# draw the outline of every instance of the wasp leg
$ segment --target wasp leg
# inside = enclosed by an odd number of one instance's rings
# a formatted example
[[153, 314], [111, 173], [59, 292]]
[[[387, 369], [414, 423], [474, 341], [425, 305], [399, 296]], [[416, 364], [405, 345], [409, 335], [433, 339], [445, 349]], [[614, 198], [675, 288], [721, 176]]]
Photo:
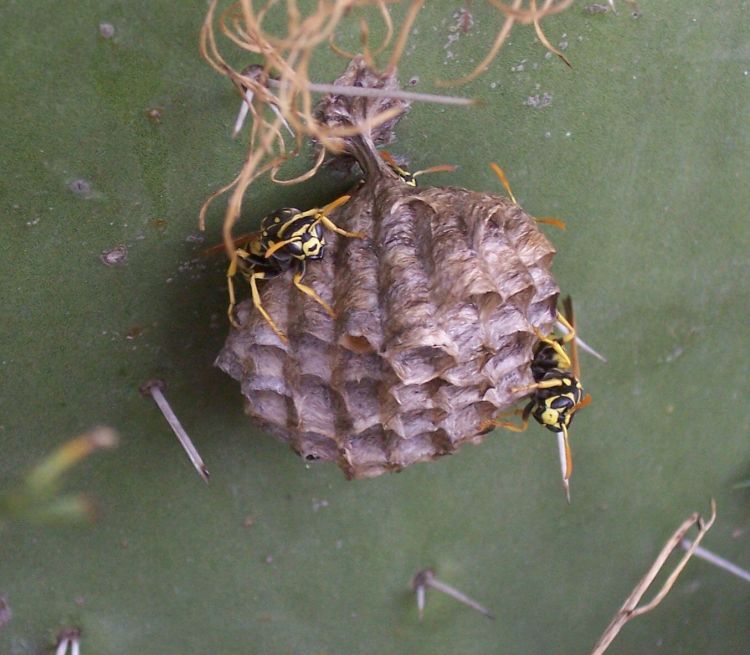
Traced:
[[300, 218], [306, 216], [315, 216], [317, 222], [322, 223], [325, 228], [342, 236], [354, 239], [364, 239], [366, 235], [361, 232], [349, 232], [343, 230], [330, 219], [326, 214], [349, 201], [352, 196], [346, 195], [337, 197], [333, 202], [329, 202], [326, 206], [319, 209], [309, 209], [305, 212], [303, 212], [296, 217]]
[[[524, 432], [528, 427], [530, 414], [533, 407], [533, 403], [529, 403], [523, 410], [516, 410], [502, 414], [497, 418], [484, 420], [480, 425], [480, 434], [496, 427], [501, 427], [514, 432]], [[521, 416], [521, 424], [516, 424], [508, 421], [500, 420], [505, 416], [510, 415]]]
[[425, 174], [439, 172], [454, 172], [458, 168], [454, 165], [446, 165], [438, 165], [417, 171], [411, 174], [414, 178]]
[[554, 379], [550, 379], [539, 382], [523, 387], [512, 388], [511, 391], [514, 393], [522, 392], [527, 393], [539, 389], [547, 389], [570, 384], [565, 380], [558, 378]]
[[298, 214], [295, 218], [314, 216], [316, 217], [316, 221], [322, 223], [325, 228], [338, 234], [351, 238], [366, 238], [365, 234], [358, 232], [349, 232], [338, 227], [328, 218], [326, 214], [341, 205], [345, 204], [350, 199], [351, 195], [343, 195], [321, 208], [314, 208]]
[[247, 278], [250, 285], [253, 303], [256, 308], [261, 314], [268, 324], [280, 339], [286, 343], [288, 340], [285, 334], [281, 331], [265, 309], [263, 308], [257, 286], [256, 280], [265, 278], [265, 272], [261, 271], [256, 271], [249, 274]]
[[557, 321], [560, 322], [567, 331], [567, 332], [562, 338], [563, 343], [567, 343], [571, 341], [576, 338], [576, 331], [572, 324], [570, 323], [564, 315], [558, 312]]
[[317, 218], [318, 222], [322, 223], [325, 228], [340, 235], [351, 238], [359, 238], [361, 239], [366, 237], [365, 233], [357, 232], [350, 232], [336, 226], [322, 211]]
[[237, 250], [234, 255], [227, 270], [227, 284], [229, 299], [229, 304], [227, 313], [231, 325], [236, 328], [240, 327], [234, 316], [234, 309], [236, 305], [236, 298], [234, 286], [234, 277], [236, 276], [238, 268], [238, 258], [241, 256], [247, 256], [247, 253], [243, 250]]
[[[538, 339], [542, 342], [552, 347], [560, 358], [560, 368], [566, 369], [570, 369], [572, 365], [571, 359], [560, 343], [556, 340], [545, 335], [534, 326], [534, 331]], [[566, 343], [570, 340], [566, 334], [562, 339], [563, 343]], [[572, 333], [574, 338], [576, 334]]]
[[301, 280], [305, 272], [305, 264], [303, 260], [301, 263], [301, 268], [294, 274], [293, 281], [295, 287], [303, 293], [307, 295], [320, 304], [331, 317], [332, 318], [336, 318], [336, 314], [329, 304], [324, 301], [315, 291], [312, 287], [302, 284]]
[[584, 408], [590, 404], [592, 400], [591, 394], [586, 394], [582, 400], [573, 407], [571, 411], [574, 412]]
[[344, 194], [330, 203], [321, 208], [316, 208], [310, 209], [304, 212], [301, 212], [293, 218], [298, 218], [312, 216], [323, 215], [344, 204], [352, 197], [350, 195]]
[[[244, 246], [249, 244], [253, 240], [258, 238], [259, 232], [255, 232], [247, 233], [233, 239], [232, 243], [236, 249], [240, 249]], [[204, 257], [211, 257], [227, 249], [223, 241], [222, 242], [203, 250], [200, 254]]]
[[300, 240], [299, 237], [293, 237], [293, 238], [286, 240], [279, 241], [268, 247], [265, 251], [263, 256], [267, 259], [271, 257], [275, 252], [295, 242]]

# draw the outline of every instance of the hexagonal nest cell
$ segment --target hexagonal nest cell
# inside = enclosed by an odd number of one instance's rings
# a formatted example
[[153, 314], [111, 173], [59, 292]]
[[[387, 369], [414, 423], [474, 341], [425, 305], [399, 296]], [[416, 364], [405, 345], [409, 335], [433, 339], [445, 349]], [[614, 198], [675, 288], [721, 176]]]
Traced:
[[[291, 271], [259, 284], [263, 305], [289, 339], [282, 341], [248, 299], [237, 307], [238, 327], [233, 327], [215, 364], [239, 382], [248, 414], [305, 459], [335, 460], [349, 478], [371, 477], [455, 452], [461, 444], [482, 442], [481, 424], [526, 395], [512, 390], [533, 383], [530, 366], [536, 341], [534, 327], [547, 334], [554, 323], [559, 289], [549, 270], [555, 251], [532, 216], [503, 196], [456, 187], [410, 187], [379, 154], [375, 146], [391, 141], [395, 119], [359, 135], [340, 139], [344, 157], [353, 157], [364, 172], [364, 180], [350, 192], [351, 200], [328, 215], [343, 230], [365, 233], [365, 238], [346, 238], [327, 230], [325, 257], [308, 265], [305, 280], [336, 311], [335, 320], [319, 304], [293, 287]], [[408, 104], [388, 97], [358, 98], [328, 95], [317, 108], [318, 119], [330, 125], [360, 125], [385, 108]], [[356, 59], [336, 84], [398, 89], [396, 78], [377, 75]]]

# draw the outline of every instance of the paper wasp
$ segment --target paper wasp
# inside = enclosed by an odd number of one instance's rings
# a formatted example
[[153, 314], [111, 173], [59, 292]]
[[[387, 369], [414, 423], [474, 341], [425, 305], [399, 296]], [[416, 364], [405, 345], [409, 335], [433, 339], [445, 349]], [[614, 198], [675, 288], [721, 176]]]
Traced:
[[436, 172], [451, 172], [455, 171], [456, 167], [452, 165], [440, 165], [427, 168], [413, 173], [400, 166], [390, 152], [383, 150], [379, 152], [382, 158], [396, 175], [407, 185], [413, 187], [417, 187], [417, 182], [416, 178], [424, 174]]
[[324, 228], [348, 238], [364, 238], [363, 234], [344, 230], [335, 225], [327, 216], [330, 211], [348, 201], [350, 196], [344, 195], [322, 208], [315, 208], [303, 212], [295, 208], [284, 208], [274, 211], [263, 218], [259, 232], [241, 237], [234, 243], [246, 246], [237, 248], [227, 271], [228, 291], [230, 301], [228, 311], [230, 322], [237, 327], [234, 312], [236, 301], [234, 278], [238, 273], [248, 281], [251, 289], [253, 304], [280, 339], [286, 341], [286, 336], [276, 324], [263, 306], [257, 286], [257, 281], [270, 279], [278, 276], [290, 269], [294, 270], [293, 283], [296, 288], [320, 304], [331, 317], [335, 317], [335, 312], [311, 287], [302, 283], [308, 261], [318, 261], [324, 256], [326, 243]]
[[[479, 431], [500, 427], [519, 432], [526, 430], [531, 417], [558, 436], [563, 483], [568, 501], [570, 501], [569, 484], [573, 466], [569, 440], [568, 429], [576, 412], [590, 403], [591, 397], [584, 394], [580, 379], [574, 322], [570, 297], [564, 300], [564, 315], [558, 312], [557, 319], [568, 333], [559, 337], [543, 334], [535, 328], [539, 342], [535, 348], [531, 366], [533, 384], [512, 391], [530, 392], [530, 400], [523, 410], [514, 410], [514, 414], [521, 416], [521, 423], [517, 424], [499, 419], [484, 421]], [[565, 349], [566, 344], [570, 349], [570, 356]]]

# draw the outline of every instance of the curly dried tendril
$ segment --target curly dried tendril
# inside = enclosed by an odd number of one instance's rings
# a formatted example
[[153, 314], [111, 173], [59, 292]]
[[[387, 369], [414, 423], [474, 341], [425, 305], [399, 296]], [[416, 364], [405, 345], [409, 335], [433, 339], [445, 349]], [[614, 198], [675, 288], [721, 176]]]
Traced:
[[[211, 0], [201, 29], [199, 43], [201, 55], [217, 72], [231, 80], [241, 95], [241, 109], [235, 125], [235, 134], [239, 133], [248, 117], [252, 119], [246, 156], [242, 168], [234, 180], [209, 196], [200, 211], [199, 226], [204, 230], [207, 211], [215, 197], [231, 192], [224, 220], [224, 240], [229, 257], [234, 257], [232, 229], [239, 217], [243, 198], [249, 186], [266, 172], [278, 184], [295, 184], [311, 178], [320, 167], [327, 152], [338, 152], [341, 137], [365, 132], [394, 118], [399, 112], [389, 107], [357, 125], [326, 125], [314, 118], [314, 94], [331, 92], [331, 85], [315, 84], [310, 80], [309, 71], [313, 53], [322, 45], [347, 58], [355, 56], [335, 43], [336, 30], [343, 22], [350, 22], [348, 33], [358, 29], [363, 60], [378, 73], [376, 58], [382, 56], [386, 61], [382, 75], [394, 73], [425, 0], [410, 0], [400, 27], [395, 28], [388, 6], [390, 0], [319, 0], [310, 13], [303, 13], [294, 0], [255, 2], [251, 0], [238, 0], [219, 10], [219, 0]], [[501, 11], [505, 20], [488, 54], [468, 76], [442, 84], [459, 84], [475, 78], [487, 67], [503, 45], [514, 23], [533, 24], [542, 43], [565, 60], [562, 54], [553, 48], [541, 30], [540, 19], [559, 12], [571, 5], [571, 0], [531, 0], [524, 6], [523, 0], [514, 0], [509, 6], [498, 0], [487, 0]], [[284, 164], [298, 155], [309, 140], [317, 142], [324, 151], [306, 171], [290, 180], [279, 173]], [[237, 48], [261, 58], [260, 64], [238, 71], [224, 58], [217, 44], [217, 26], [221, 35]], [[473, 104], [472, 99], [399, 91], [399, 99], [450, 104]], [[359, 10], [373, 8], [385, 32], [381, 42], [374, 48], [370, 43], [372, 13]], [[337, 87], [337, 94], [396, 96], [387, 89]], [[286, 33], [273, 33], [265, 27], [272, 12], [277, 17], [280, 11], [285, 12]]]
[[549, 41], [541, 28], [540, 21], [545, 17], [562, 12], [572, 4], [573, 0], [545, 0], [540, 8], [535, 0], [529, 0], [528, 7], [524, 7], [524, 0], [515, 0], [509, 5], [499, 0], [487, 0], [493, 6], [500, 10], [505, 17], [503, 24], [498, 32], [492, 45], [485, 56], [468, 75], [455, 79], [438, 81], [437, 85], [446, 87], [464, 84], [475, 79], [485, 71], [500, 51], [515, 24], [533, 24], [538, 38], [545, 47], [563, 60], [570, 67], [570, 61], [558, 50]]

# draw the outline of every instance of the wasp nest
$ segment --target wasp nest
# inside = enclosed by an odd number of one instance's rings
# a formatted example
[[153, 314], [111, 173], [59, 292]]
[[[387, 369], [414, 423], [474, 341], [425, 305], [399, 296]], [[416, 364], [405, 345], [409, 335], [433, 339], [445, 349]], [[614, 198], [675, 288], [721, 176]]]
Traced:
[[[557, 286], [548, 269], [555, 251], [530, 215], [503, 196], [454, 187], [410, 187], [377, 152], [375, 145], [391, 140], [393, 124], [383, 124], [364, 134], [340, 140], [345, 156], [354, 157], [364, 172], [364, 181], [351, 192], [351, 199], [328, 216], [342, 229], [367, 235], [363, 239], [341, 237], [327, 230], [324, 259], [308, 264], [305, 282], [336, 310], [332, 319], [320, 304], [294, 288], [290, 272], [259, 284], [263, 305], [289, 339], [283, 343], [248, 299], [237, 307], [238, 328], [232, 329], [216, 365], [240, 382], [247, 412], [267, 431], [289, 444], [302, 458], [336, 461], [349, 478], [370, 477], [454, 452], [462, 443], [482, 441], [481, 423], [514, 404], [525, 393], [512, 390], [533, 383], [530, 367], [536, 328], [549, 333], [556, 314]], [[328, 96], [318, 107], [318, 119], [329, 125], [361, 124], [387, 107], [407, 106], [398, 100]], [[387, 89], [398, 88], [394, 78], [377, 76], [356, 59], [337, 83]]]

